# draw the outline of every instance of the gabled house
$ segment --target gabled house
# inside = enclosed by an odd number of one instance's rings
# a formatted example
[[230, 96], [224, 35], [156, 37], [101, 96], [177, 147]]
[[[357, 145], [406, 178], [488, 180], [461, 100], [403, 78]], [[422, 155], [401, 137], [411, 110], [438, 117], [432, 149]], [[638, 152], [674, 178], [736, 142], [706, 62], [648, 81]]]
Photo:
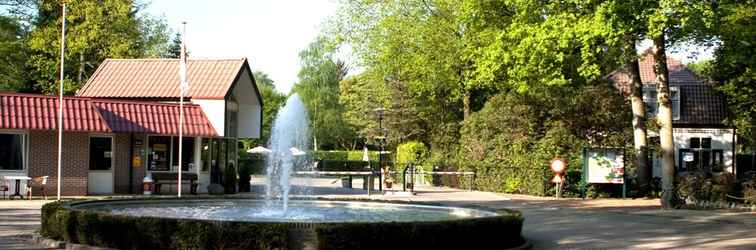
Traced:
[[[125, 193], [141, 193], [143, 179], [146, 175], [175, 174], [180, 166], [187, 176], [195, 178], [199, 183], [199, 192], [204, 192], [209, 183], [222, 183], [223, 173], [230, 166], [237, 166], [238, 138], [259, 138], [262, 119], [262, 100], [246, 59], [217, 60], [209, 59], [189, 60], [188, 70], [189, 92], [184, 104], [183, 149], [182, 156], [178, 155], [179, 97], [179, 61], [175, 59], [108, 59], [103, 62], [84, 86], [77, 93], [77, 97], [64, 97], [64, 121], [62, 179], [62, 195], [75, 195]], [[0, 176], [49, 176], [47, 192], [57, 193], [57, 117], [58, 99], [54, 96], [11, 93], [0, 93]], [[176, 186], [166, 187], [166, 190], [176, 191]], [[191, 188], [184, 184], [184, 193]], [[178, 167], [179, 156], [183, 163]]]
[[[725, 171], [733, 172], [736, 135], [735, 129], [724, 124], [727, 115], [725, 97], [717, 92], [712, 85], [697, 75], [676, 59], [668, 57], [667, 61], [669, 72], [670, 98], [672, 103], [673, 115], [673, 130], [675, 149], [675, 161], [678, 173], [698, 169], [717, 172]], [[656, 76], [653, 69], [655, 62], [652, 53], [646, 52], [639, 59], [640, 72], [643, 85], [643, 100], [646, 105], [647, 120], [656, 116], [658, 105], [656, 99]], [[622, 69], [614, 72], [607, 76], [626, 97], [630, 95], [631, 80], [626, 70]], [[661, 176], [660, 159], [656, 156], [652, 156], [654, 176]], [[650, 142], [658, 142], [658, 135], [649, 131]]]

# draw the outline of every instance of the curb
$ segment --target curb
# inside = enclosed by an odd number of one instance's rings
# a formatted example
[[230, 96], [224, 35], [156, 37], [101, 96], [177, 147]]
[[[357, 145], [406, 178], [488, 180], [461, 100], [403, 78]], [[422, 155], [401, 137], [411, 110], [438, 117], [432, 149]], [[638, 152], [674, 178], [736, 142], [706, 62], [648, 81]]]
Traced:
[[523, 240], [525, 241], [522, 245], [512, 248], [507, 249], [509, 250], [530, 250], [533, 246], [533, 244], [529, 241], [526, 239]]
[[35, 244], [44, 246], [50, 248], [72, 250], [115, 250], [117, 249], [98, 247], [81, 244], [68, 243], [64, 241], [59, 241], [47, 238], [46, 238], [36, 233], [31, 235], [23, 235], [26, 237], [18, 237], [19, 239], [31, 242]]
[[45, 246], [51, 248], [61, 249], [65, 249], [66, 247], [66, 242], [62, 241], [59, 241], [46, 238], [36, 233], [32, 235], [30, 239], [26, 239], [24, 240], [30, 241], [36, 244]]

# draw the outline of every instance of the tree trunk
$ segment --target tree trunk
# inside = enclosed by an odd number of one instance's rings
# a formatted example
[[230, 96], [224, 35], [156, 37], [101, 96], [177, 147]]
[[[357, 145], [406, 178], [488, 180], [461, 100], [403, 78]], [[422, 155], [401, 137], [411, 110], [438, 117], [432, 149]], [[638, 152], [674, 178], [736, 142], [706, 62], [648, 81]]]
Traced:
[[628, 68], [628, 74], [632, 83], [631, 88], [631, 93], [630, 98], [633, 116], [632, 123], [634, 134], [634, 141], [635, 157], [637, 169], [637, 179], [639, 186], [639, 193], [642, 195], [647, 195], [651, 181], [652, 171], [649, 162], [648, 152], [647, 131], [645, 124], [646, 120], [646, 112], [642, 97], [643, 89], [642, 82], [640, 77], [639, 64], [636, 48], [636, 40], [633, 36], [625, 39], [625, 46], [624, 50], [625, 54], [625, 63]]
[[675, 179], [674, 144], [673, 138], [672, 117], [672, 109], [670, 99], [668, 72], [666, 61], [665, 43], [664, 32], [654, 38], [652, 49], [656, 63], [654, 69], [656, 76], [657, 100], [659, 107], [658, 109], [657, 120], [660, 126], [660, 141], [662, 153], [662, 192], [661, 203], [662, 209], [673, 209], [675, 206], [675, 187], [674, 183]]
[[471, 114], [471, 102], [470, 97], [471, 99], [471, 93], [468, 91], [467, 90], [464, 94], [463, 99], [463, 120], [466, 121], [469, 117]]
[[77, 78], [78, 82], [77, 82], [79, 86], [83, 85], [84, 77], [85, 66], [84, 53], [80, 51], [79, 58], [79, 59], [78, 80]]

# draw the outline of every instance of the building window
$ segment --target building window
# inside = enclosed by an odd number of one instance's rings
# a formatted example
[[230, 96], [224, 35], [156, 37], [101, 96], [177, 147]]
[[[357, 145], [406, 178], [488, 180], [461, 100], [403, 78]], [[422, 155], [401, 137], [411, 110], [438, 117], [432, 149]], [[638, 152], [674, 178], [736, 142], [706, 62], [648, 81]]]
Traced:
[[113, 157], [112, 152], [112, 137], [90, 137], [89, 154], [90, 156], [89, 161], [89, 166], [90, 170], [110, 170], [112, 167], [112, 161]]
[[[183, 137], [182, 154], [183, 156], [181, 160], [182, 162], [182, 171], [189, 171], [188, 165], [194, 162], [194, 138]], [[171, 164], [177, 166], [178, 164], [178, 154], [179, 148], [178, 137], [172, 137], [172, 159]]]
[[[646, 105], [646, 113], [647, 117], [654, 117], [658, 114], [658, 110], [657, 91], [655, 85], [646, 84], [643, 89], [643, 100]], [[672, 107], [672, 112], [673, 120], [679, 120], [681, 112], [681, 101], [679, 88], [673, 85], [670, 89], [670, 100]]]
[[150, 136], [148, 140], [149, 153], [148, 156], [148, 170], [153, 171], [168, 171], [170, 170], [169, 166], [170, 162], [168, 158], [171, 146], [171, 137], [167, 136]]
[[24, 150], [24, 134], [0, 134], [0, 170], [24, 170], [24, 156], [23, 158]]
[[688, 142], [688, 148], [680, 149], [681, 167], [681, 171], [704, 171], [719, 172], [724, 171], [723, 150], [717, 149], [712, 149], [712, 138], [691, 137]]

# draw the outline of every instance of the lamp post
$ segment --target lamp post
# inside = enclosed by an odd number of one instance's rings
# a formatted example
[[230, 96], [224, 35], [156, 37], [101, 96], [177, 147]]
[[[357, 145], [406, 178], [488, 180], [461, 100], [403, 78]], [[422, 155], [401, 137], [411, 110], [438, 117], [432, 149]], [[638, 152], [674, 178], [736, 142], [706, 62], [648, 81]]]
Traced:
[[385, 110], [384, 108], [377, 108], [373, 111], [377, 112], [379, 120], [379, 130], [380, 136], [377, 137], [379, 144], [380, 151], [379, 152], [379, 191], [382, 191], [383, 181], [383, 175], [381, 172], [384, 166], [383, 165], [383, 154], [385, 150], [385, 141], [386, 137], [385, 132], [382, 127], [382, 121]]

